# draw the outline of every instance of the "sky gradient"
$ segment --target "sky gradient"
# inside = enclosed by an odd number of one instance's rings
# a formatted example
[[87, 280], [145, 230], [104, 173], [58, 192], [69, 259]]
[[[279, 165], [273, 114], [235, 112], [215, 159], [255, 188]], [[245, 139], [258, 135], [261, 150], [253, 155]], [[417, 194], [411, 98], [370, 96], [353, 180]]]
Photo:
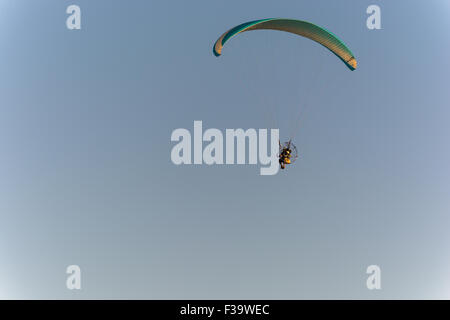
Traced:
[[[450, 298], [450, 153], [449, 144], [450, 4], [443, 1], [265, 1], [174, 1], [0, 0], [0, 299], [98, 299], [115, 298], [156, 299], [405, 299]], [[178, 128], [193, 130], [194, 120], [202, 120], [204, 128], [280, 128], [281, 137], [293, 136], [301, 156], [294, 165], [274, 176], [259, 176], [259, 165], [226, 166], [188, 165], [175, 166], [170, 159], [172, 131]], [[212, 53], [212, 44], [227, 29], [245, 21], [270, 17], [283, 17], [310, 21], [331, 30], [349, 46], [358, 60], [358, 69], [352, 72], [330, 52], [310, 40], [279, 32], [252, 31], [231, 39], [218, 59]], [[382, 267], [382, 291], [371, 291], [366, 288], [366, 267], [374, 263]], [[65, 287], [67, 265], [78, 264], [82, 271], [82, 291], [70, 291]], [[82, 30], [71, 31], [66, 28], [66, 9], [72, 3], [82, 7]], [[371, 4], [381, 5], [382, 30], [366, 29], [366, 8]]]

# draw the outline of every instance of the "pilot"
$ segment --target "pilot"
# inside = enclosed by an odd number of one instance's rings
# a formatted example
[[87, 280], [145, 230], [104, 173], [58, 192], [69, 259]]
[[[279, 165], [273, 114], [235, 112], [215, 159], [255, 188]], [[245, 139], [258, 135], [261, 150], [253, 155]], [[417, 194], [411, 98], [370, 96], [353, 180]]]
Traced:
[[279, 162], [281, 169], [285, 169], [285, 165], [291, 163], [291, 156], [292, 152], [290, 148], [288, 147], [284, 147], [286, 148], [283, 148], [279, 156]]

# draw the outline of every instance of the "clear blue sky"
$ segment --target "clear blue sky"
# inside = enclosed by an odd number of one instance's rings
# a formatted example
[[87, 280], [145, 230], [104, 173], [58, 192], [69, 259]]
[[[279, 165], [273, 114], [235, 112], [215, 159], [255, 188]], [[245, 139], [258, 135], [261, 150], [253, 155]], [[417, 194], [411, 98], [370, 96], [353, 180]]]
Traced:
[[[444, 1], [211, 1], [123, 1], [0, 0], [0, 298], [138, 298], [179, 299], [252, 298], [256, 299], [345, 298], [450, 298], [450, 217], [449, 84], [450, 64], [450, 5]], [[299, 115], [294, 138], [302, 157], [287, 171], [274, 176], [259, 176], [259, 166], [174, 166], [170, 159], [170, 133], [177, 128], [192, 128], [194, 120], [202, 120], [205, 128], [268, 128], [275, 122], [286, 137], [292, 121]], [[212, 44], [223, 31], [245, 21], [269, 17], [285, 17], [311, 21], [339, 35], [353, 51], [360, 66], [352, 73], [332, 54], [312, 41], [281, 33], [254, 31], [231, 40], [220, 59], [212, 55]], [[74, 263], [82, 268], [82, 289], [79, 293], [65, 289], [65, 268]], [[377, 263], [382, 269], [382, 290], [376, 292], [365, 289], [366, 266]], [[82, 30], [66, 30], [66, 6], [77, 3], [82, 9]], [[378, 3], [382, 10], [382, 30], [369, 31], [366, 27], [366, 7]]]

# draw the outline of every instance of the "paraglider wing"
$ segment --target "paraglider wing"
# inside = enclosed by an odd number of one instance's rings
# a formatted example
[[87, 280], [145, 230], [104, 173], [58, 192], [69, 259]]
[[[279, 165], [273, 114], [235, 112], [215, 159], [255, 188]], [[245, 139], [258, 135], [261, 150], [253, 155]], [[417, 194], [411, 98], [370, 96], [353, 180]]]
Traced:
[[224, 33], [214, 44], [213, 51], [216, 56], [220, 56], [224, 45], [230, 38], [238, 34], [246, 31], [267, 29], [272, 30], [276, 30], [288, 32], [302, 36], [318, 42], [331, 51], [345, 63], [350, 70], [355, 70], [357, 67], [357, 62], [351, 51], [346, 46], [342, 41], [338, 39], [335, 35], [323, 28], [308, 22], [299, 20], [271, 18], [247, 22], [237, 26]]

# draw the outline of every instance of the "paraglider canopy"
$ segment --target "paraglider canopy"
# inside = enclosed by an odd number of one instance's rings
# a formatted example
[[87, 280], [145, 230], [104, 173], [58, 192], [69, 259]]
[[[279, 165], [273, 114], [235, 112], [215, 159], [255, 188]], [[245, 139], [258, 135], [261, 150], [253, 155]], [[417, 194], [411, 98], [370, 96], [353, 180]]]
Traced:
[[323, 28], [309, 22], [299, 20], [287, 19], [271, 18], [252, 21], [241, 24], [225, 32], [215, 43], [213, 49], [213, 53], [217, 56], [221, 56], [223, 45], [232, 37], [238, 34], [246, 31], [267, 29], [272, 30], [284, 31], [302, 36], [310, 39], [319, 43], [331, 51], [345, 63], [349, 69], [353, 71], [357, 68], [357, 61], [352, 53], [342, 41], [329, 31]]

